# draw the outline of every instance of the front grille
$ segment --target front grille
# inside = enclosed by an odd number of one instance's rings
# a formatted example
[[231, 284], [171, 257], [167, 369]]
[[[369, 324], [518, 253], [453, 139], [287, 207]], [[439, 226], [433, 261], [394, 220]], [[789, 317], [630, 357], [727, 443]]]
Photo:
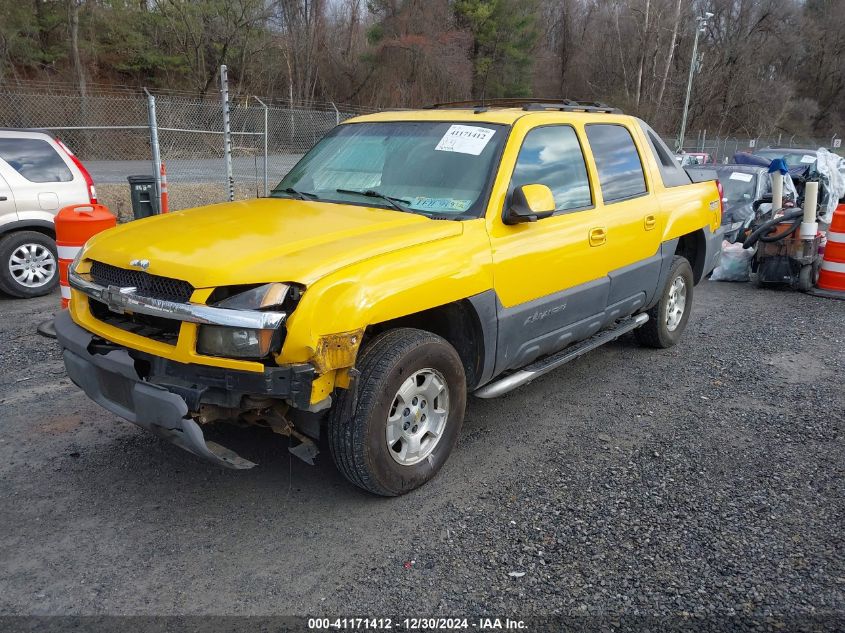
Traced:
[[175, 346], [179, 335], [181, 321], [140, 314], [135, 314], [128, 312], [121, 314], [113, 312], [104, 304], [90, 297], [89, 306], [91, 313], [97, 320], [131, 333]]
[[136, 287], [136, 294], [147, 297], [183, 303], [189, 300], [194, 290], [193, 286], [188, 282], [150, 274], [142, 271], [130, 270], [95, 261], [92, 265], [90, 273], [92, 280], [96, 283], [103, 286]]

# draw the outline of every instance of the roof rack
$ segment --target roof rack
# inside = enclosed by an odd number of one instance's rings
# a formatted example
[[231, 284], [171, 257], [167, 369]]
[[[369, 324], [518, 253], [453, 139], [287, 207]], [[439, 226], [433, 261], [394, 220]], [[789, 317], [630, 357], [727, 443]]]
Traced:
[[479, 113], [492, 108], [520, 108], [526, 111], [555, 110], [559, 111], [619, 114], [623, 113], [620, 109], [598, 102], [563, 99], [523, 98], [496, 98], [438, 103], [427, 106], [423, 109], [472, 109]]

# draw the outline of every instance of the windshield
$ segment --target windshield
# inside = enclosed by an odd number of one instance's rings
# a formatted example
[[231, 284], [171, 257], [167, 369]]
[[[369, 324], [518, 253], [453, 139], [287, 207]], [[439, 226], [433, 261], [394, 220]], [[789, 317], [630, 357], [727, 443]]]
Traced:
[[757, 176], [751, 173], [739, 171], [728, 171], [720, 170], [719, 175], [719, 180], [722, 185], [724, 196], [728, 205], [733, 205], [743, 203], [750, 203], [756, 198], [757, 184]]
[[395, 209], [431, 216], [464, 219], [479, 217], [483, 212], [495, 165], [506, 136], [506, 126], [485, 123], [479, 126], [463, 123], [425, 122], [382, 122], [345, 124], [335, 128], [304, 156], [272, 192], [272, 197], [296, 197]]
[[775, 150], [761, 150], [756, 154], [769, 160], [773, 160], [779, 158], [783, 158], [787, 166], [791, 168], [815, 163], [817, 159], [815, 153], [797, 152], [787, 152]]

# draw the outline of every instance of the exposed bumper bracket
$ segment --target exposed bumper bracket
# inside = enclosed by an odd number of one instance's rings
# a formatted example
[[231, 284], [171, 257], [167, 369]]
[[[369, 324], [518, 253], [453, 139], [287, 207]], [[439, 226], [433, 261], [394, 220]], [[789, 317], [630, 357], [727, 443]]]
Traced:
[[92, 354], [87, 350], [94, 336], [73, 323], [68, 312], [63, 312], [56, 317], [56, 328], [68, 375], [90, 398], [106, 409], [136, 424], [205, 460], [223, 467], [238, 469], [253, 468], [256, 464], [213, 442], [206, 442], [200, 426], [188, 417], [188, 408], [184, 399], [162, 387], [142, 381], [135, 368], [135, 363], [126, 350], [116, 349], [103, 354]]

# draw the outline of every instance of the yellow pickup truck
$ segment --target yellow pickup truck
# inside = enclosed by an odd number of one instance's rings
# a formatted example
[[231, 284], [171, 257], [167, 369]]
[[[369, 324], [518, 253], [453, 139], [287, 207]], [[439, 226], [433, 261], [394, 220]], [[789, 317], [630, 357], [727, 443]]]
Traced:
[[386, 112], [354, 118], [336, 127], [299, 161], [267, 198], [214, 205], [128, 223], [92, 238], [70, 268], [71, 310], [55, 319], [69, 377], [101, 406], [210, 461], [237, 469], [256, 464], [205, 438], [203, 427], [226, 422], [263, 426], [293, 438], [291, 452], [310, 462], [323, 436], [340, 471], [355, 485], [379, 495], [401, 495], [425, 483], [438, 472], [459, 438], [468, 393], [487, 399], [499, 396], [629, 331], [647, 346], [668, 347], [677, 343], [690, 315], [694, 286], [716, 266], [720, 249], [721, 197], [715, 182], [693, 183], [655, 132], [645, 122], [599, 103], [502, 100], [444, 104], [417, 111]]

